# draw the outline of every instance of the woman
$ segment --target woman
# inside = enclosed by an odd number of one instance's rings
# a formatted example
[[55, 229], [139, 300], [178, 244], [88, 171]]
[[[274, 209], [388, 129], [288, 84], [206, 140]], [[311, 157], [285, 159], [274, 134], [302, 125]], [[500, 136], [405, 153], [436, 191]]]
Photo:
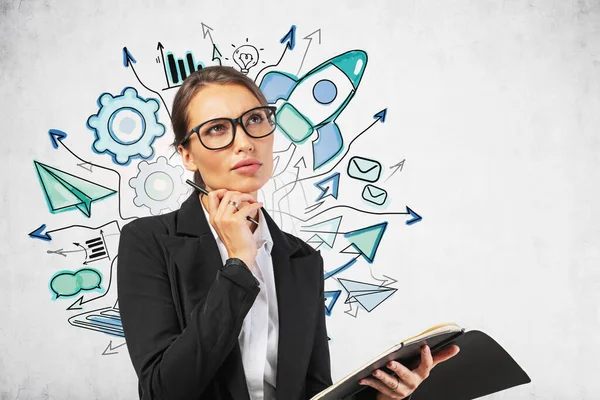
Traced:
[[[118, 290], [121, 317], [131, 359], [139, 380], [139, 394], [141, 399], [308, 399], [332, 384], [324, 311], [323, 259], [319, 253], [299, 238], [280, 230], [257, 199], [257, 192], [269, 179], [273, 170], [274, 111], [253, 81], [232, 68], [216, 66], [202, 69], [189, 76], [178, 91], [173, 103], [172, 120], [176, 146], [187, 170], [194, 171], [195, 183], [209, 191], [208, 195], [193, 192], [177, 211], [162, 215], [137, 219], [122, 228], [119, 247]], [[376, 370], [380, 375], [364, 382], [371, 387], [359, 394], [374, 399], [405, 398], [425, 379], [433, 365], [453, 356], [454, 350], [433, 357], [424, 350], [421, 365], [412, 372], [398, 364], [390, 366], [401, 379]]]

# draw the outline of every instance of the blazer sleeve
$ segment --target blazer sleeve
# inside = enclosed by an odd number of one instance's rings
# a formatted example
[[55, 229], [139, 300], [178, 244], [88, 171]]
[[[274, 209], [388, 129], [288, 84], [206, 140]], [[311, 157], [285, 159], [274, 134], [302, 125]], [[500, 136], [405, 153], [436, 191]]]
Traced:
[[324, 274], [323, 259], [320, 255], [320, 285], [316, 327], [315, 330], [315, 336], [306, 378], [306, 391], [307, 399], [309, 399], [323, 390], [332, 385], [329, 348], [328, 339], [326, 328], [324, 298]]
[[145, 222], [143, 218], [123, 226], [119, 242], [117, 280], [120, 313], [128, 350], [139, 381], [140, 398], [144, 400], [159, 399], [196, 399], [202, 394], [237, 341], [243, 321], [259, 292], [258, 282], [246, 266], [225, 264], [219, 271], [205, 299], [192, 309], [190, 323], [181, 331], [171, 291], [165, 258], [155, 236], [159, 222], [151, 223], [151, 216]]

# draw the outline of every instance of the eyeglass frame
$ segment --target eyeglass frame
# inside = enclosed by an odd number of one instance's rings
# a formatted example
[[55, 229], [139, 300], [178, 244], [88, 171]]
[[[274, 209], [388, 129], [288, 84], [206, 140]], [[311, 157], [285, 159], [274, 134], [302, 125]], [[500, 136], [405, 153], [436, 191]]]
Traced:
[[[246, 111], [237, 118], [230, 118], [224, 117], [214, 118], [203, 122], [195, 127], [186, 134], [180, 144], [183, 146], [189, 139], [193, 133], [197, 134], [199, 142], [206, 148], [209, 150], [218, 150], [226, 148], [230, 146], [235, 140], [236, 130], [238, 122], [244, 131], [247, 135], [253, 138], [262, 138], [267, 137], [272, 134], [275, 130], [277, 125], [276, 116], [277, 107], [273, 106], [258, 106], [253, 108]], [[202, 126], [208, 123], [216, 121], [217, 120], [226, 120], [230, 121], [233, 130], [232, 135], [232, 140], [227, 145], [217, 148], [210, 148], [203, 143], [200, 137], [199, 131]], [[248, 113], [255, 110], [265, 108], [270, 109], [273, 113], [275, 121], [275, 127], [269, 134], [262, 136], [257, 137], [250, 134], [246, 129], [243, 122], [242, 117]]]

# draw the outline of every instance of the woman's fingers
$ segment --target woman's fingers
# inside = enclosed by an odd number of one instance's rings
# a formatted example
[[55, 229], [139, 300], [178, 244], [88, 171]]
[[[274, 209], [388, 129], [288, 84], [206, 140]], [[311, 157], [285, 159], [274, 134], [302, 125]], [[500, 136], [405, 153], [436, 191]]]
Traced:
[[235, 201], [238, 209], [239, 209], [243, 202], [256, 203], [256, 201], [250, 194], [233, 191], [226, 191], [215, 194], [219, 202], [218, 207], [215, 214], [215, 220], [220, 221], [226, 216], [230, 215], [237, 211], [235, 207], [231, 204], [228, 203], [231, 201]]
[[381, 393], [393, 399], [401, 399], [409, 395], [404, 393], [405, 388], [401, 386], [395, 391], [388, 386], [379, 379], [371, 378], [360, 379], [359, 384], [373, 387], [375, 389]]
[[418, 367], [412, 371], [412, 372], [417, 374], [422, 380], [426, 379], [429, 375], [430, 371], [433, 367], [434, 363], [429, 346], [425, 345], [421, 347], [421, 361]]
[[455, 355], [460, 351], [460, 348], [456, 345], [452, 345], [445, 348], [436, 353], [433, 357], [433, 366], [437, 365], [439, 363], [447, 360], [451, 358]]
[[263, 202], [257, 202], [253, 203], [244, 203], [235, 214], [234, 217], [246, 219], [246, 216], [248, 216], [258, 210], [263, 206]]
[[208, 200], [208, 209], [209, 215], [214, 217], [216, 215], [220, 201], [222, 197], [227, 191], [226, 189], [219, 189], [217, 190], [210, 191], [208, 195], [207, 194]]
[[396, 361], [390, 361], [387, 365], [398, 377], [394, 377], [378, 369], [373, 372], [373, 376], [378, 379], [369, 378], [363, 379], [358, 383], [373, 387], [384, 395], [396, 399], [402, 399], [414, 392], [423, 381], [428, 378], [432, 369], [439, 363], [447, 360], [457, 354], [459, 350], [458, 346], [453, 345], [437, 352], [435, 356], [432, 355], [429, 346], [425, 345], [421, 347], [421, 361], [418, 367], [411, 371], [408, 368]]

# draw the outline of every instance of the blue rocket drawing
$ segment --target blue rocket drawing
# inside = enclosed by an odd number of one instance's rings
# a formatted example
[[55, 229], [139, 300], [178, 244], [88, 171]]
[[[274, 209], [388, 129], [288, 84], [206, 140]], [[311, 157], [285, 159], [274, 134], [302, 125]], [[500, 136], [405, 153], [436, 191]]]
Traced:
[[360, 50], [351, 50], [326, 61], [305, 74], [300, 79], [289, 73], [275, 71], [265, 74], [260, 84], [260, 88], [270, 104], [274, 104], [280, 99], [285, 100], [278, 109], [276, 119], [281, 132], [294, 143], [302, 144], [317, 130], [318, 138], [312, 142], [313, 150], [313, 169], [315, 170], [333, 159], [343, 151], [343, 139], [335, 120], [347, 106], [357, 90], [367, 63], [367, 53]]

